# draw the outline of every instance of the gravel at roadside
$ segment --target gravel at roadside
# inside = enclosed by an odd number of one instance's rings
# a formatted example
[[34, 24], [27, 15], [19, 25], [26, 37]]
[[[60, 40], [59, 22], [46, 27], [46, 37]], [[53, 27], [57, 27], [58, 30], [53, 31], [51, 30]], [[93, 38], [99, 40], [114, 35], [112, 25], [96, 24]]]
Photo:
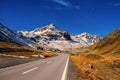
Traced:
[[68, 74], [68, 79], [66, 80], [80, 80], [79, 77], [78, 72], [74, 65], [72, 61], [70, 59], [69, 63]]

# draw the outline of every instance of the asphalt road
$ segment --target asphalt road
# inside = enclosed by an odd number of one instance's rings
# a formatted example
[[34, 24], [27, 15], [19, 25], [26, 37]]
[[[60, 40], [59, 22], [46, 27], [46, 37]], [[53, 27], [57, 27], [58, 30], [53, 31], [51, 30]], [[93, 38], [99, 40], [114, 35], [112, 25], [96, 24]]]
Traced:
[[67, 78], [67, 67], [68, 69], [69, 56], [67, 54], [64, 54], [54, 57], [42, 60], [39, 60], [23, 64], [19, 65], [6, 68], [0, 69], [0, 80], [66, 80]]
[[17, 65], [26, 63], [31, 62], [37, 60], [41, 60], [37, 58], [0, 58], [0, 69], [8, 67]]

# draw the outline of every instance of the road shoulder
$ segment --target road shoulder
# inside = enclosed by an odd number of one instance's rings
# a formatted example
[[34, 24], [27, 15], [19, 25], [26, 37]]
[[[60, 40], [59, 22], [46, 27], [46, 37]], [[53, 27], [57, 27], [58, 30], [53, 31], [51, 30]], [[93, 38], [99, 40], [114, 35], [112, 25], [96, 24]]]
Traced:
[[69, 61], [69, 65], [68, 72], [68, 79], [66, 80], [80, 80], [79, 77], [78, 72], [73, 63], [70, 59]]

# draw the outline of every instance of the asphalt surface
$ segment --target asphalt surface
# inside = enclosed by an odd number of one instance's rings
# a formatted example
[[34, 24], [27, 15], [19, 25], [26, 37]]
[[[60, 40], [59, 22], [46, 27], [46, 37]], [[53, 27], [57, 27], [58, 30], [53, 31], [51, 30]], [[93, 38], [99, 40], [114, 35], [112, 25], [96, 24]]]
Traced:
[[66, 80], [67, 78], [67, 69], [69, 60], [69, 56], [66, 54], [62, 54], [64, 55], [61, 55], [54, 57], [42, 60], [33, 61], [28, 63], [15, 66], [11, 67], [7, 67], [7, 68], [0, 69], [0, 80]]
[[27, 63], [32, 61], [39, 60], [35, 58], [0, 58], [0, 69], [8, 67], [17, 65]]

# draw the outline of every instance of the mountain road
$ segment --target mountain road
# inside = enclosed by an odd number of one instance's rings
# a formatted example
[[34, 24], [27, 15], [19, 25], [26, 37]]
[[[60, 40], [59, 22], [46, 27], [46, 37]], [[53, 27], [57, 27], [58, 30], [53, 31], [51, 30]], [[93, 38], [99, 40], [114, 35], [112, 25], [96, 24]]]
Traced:
[[15, 66], [4, 68], [0, 69], [0, 80], [66, 80], [67, 78], [67, 71], [68, 67], [69, 57], [67, 54], [61, 54], [61, 55], [54, 57], [41, 60], [38, 60], [23, 64], [22, 64]]

